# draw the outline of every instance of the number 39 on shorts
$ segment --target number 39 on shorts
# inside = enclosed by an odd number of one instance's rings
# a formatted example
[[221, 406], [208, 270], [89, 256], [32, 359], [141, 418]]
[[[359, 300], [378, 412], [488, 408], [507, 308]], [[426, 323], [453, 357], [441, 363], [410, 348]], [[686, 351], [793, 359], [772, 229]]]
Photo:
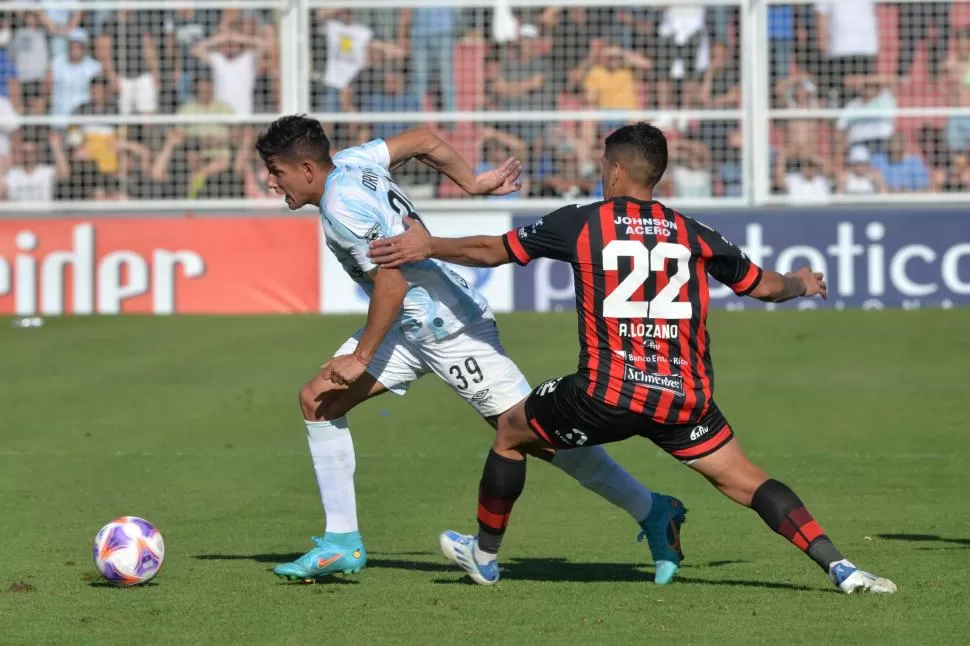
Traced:
[[[681, 245], [661, 241], [650, 250], [640, 242], [629, 240], [614, 240], [605, 247], [603, 253], [604, 270], [618, 271], [620, 258], [632, 258], [634, 270], [603, 300], [603, 316], [612, 318], [690, 319], [693, 313], [692, 304], [688, 301], [677, 301], [681, 288], [690, 280], [690, 266], [691, 250]], [[651, 272], [664, 273], [666, 260], [677, 260], [677, 272], [668, 278], [668, 283], [650, 301], [630, 301], [636, 291], [647, 279]]]

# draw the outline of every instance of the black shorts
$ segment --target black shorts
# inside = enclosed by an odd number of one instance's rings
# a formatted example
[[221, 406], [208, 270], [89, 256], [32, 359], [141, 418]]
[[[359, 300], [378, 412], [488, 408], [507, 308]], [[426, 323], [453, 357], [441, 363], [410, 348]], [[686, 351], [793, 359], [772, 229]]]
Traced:
[[565, 449], [616, 442], [635, 436], [643, 436], [676, 458], [688, 463], [713, 453], [733, 438], [733, 432], [713, 400], [702, 419], [692, 423], [671, 425], [663, 424], [627, 409], [611, 406], [589, 396], [578, 380], [577, 374], [544, 382], [534, 389], [526, 400], [525, 411], [530, 426], [535, 433], [554, 447]]

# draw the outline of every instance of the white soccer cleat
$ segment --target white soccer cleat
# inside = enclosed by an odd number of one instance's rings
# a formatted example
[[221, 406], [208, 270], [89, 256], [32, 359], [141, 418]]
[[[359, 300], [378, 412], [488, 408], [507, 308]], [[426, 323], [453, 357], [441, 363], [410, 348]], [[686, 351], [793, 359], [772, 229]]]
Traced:
[[829, 577], [845, 594], [852, 594], [857, 591], [865, 591], [873, 593], [890, 594], [897, 592], [897, 587], [895, 583], [888, 579], [877, 576], [859, 569], [848, 560], [844, 559], [830, 565]]
[[474, 549], [477, 543], [477, 537], [470, 535], [464, 535], [452, 530], [448, 530], [439, 534], [439, 542], [442, 552], [446, 558], [465, 570], [475, 583], [482, 585], [490, 585], [496, 583], [499, 579], [499, 570], [497, 558], [484, 565], [480, 565], [476, 561], [474, 555]]

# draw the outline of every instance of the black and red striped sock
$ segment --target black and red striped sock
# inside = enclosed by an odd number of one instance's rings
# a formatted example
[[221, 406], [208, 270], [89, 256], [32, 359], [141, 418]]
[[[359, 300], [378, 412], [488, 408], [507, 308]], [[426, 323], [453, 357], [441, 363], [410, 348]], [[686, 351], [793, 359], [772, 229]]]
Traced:
[[799, 498], [790, 488], [777, 480], [769, 479], [756, 490], [752, 499], [751, 506], [771, 529], [784, 537], [805, 553], [827, 572], [831, 563], [843, 559], [842, 555], [826, 535]]
[[524, 489], [526, 472], [526, 461], [505, 458], [490, 450], [485, 465], [480, 483], [478, 511], [477, 516], [480, 530], [478, 540], [479, 549], [490, 554], [497, 554], [508, 524], [513, 505]]

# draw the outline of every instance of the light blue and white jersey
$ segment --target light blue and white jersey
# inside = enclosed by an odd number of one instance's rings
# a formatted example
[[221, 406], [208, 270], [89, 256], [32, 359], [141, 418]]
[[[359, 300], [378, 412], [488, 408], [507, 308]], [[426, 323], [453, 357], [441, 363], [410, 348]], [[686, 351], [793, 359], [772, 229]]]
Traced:
[[[348, 274], [370, 295], [374, 284], [368, 275], [376, 266], [367, 255], [370, 241], [404, 232], [403, 216], [415, 214], [412, 204], [392, 178], [389, 171], [390, 155], [384, 140], [376, 139], [364, 145], [345, 149], [333, 157], [335, 168], [328, 177], [320, 207], [322, 224], [327, 244]], [[438, 261], [430, 259], [400, 267], [401, 271], [409, 286], [396, 324], [407, 340], [418, 343], [448, 337], [481, 320], [494, 318], [486, 300], [457, 273]]]

